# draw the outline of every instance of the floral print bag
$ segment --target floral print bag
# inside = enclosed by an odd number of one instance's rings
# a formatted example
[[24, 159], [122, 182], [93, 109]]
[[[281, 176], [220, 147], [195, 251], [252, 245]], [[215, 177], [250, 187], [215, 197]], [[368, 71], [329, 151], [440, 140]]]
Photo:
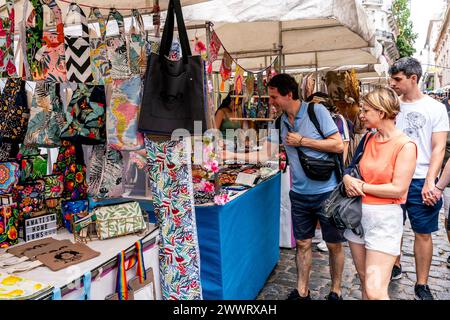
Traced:
[[63, 107], [60, 95], [60, 84], [40, 81], [37, 82], [33, 97], [30, 118], [24, 143], [25, 145], [51, 148], [60, 146], [60, 140], [61, 132], [66, 123], [63, 111]]
[[18, 163], [14, 162], [0, 162], [0, 194], [7, 194], [11, 192], [14, 186], [18, 183], [19, 179], [19, 167]]
[[144, 139], [143, 134], [137, 131], [140, 109], [142, 98], [142, 89], [143, 85], [140, 76], [134, 76], [127, 80], [114, 80], [110, 104], [107, 110], [107, 134], [108, 144], [112, 149], [130, 151], [144, 149]]
[[31, 217], [32, 213], [41, 211], [45, 210], [44, 196], [45, 184], [43, 180], [37, 180], [29, 182], [18, 184], [13, 189], [13, 199], [16, 204], [17, 202], [19, 213], [19, 219], [27, 218]]
[[107, 56], [106, 35], [106, 26], [104, 18], [98, 8], [91, 8], [90, 18], [95, 17], [98, 22], [100, 30], [100, 37], [90, 37], [90, 48], [91, 70], [93, 77], [92, 84], [103, 85], [109, 84], [113, 81], [110, 74], [111, 70], [111, 66], [109, 60]]
[[[142, 76], [145, 74], [147, 66], [148, 55], [150, 43], [147, 40], [146, 34], [144, 29], [144, 25], [142, 17], [137, 9], [133, 9], [132, 12], [131, 25], [129, 35], [129, 49], [130, 69], [132, 74], [137, 74]], [[136, 29], [135, 22], [136, 21], [137, 28]]]
[[[43, 68], [41, 62], [36, 59], [36, 54], [39, 49], [43, 47], [44, 43], [43, 36], [43, 7], [40, 0], [30, 0], [33, 7], [32, 11], [26, 20], [24, 18], [26, 37], [26, 54], [27, 62], [31, 78], [27, 80], [32, 80], [43, 79]], [[27, 7], [24, 5], [24, 9]]]
[[106, 99], [104, 86], [96, 86], [92, 85], [78, 84], [76, 89], [74, 91], [68, 106], [67, 119], [67, 125], [62, 131], [61, 138], [70, 140], [89, 145], [100, 144], [104, 143], [106, 139], [105, 114]]
[[0, 18], [0, 78], [12, 77], [16, 76], [16, 68], [14, 62], [14, 31], [15, 23], [14, 0], [6, 0], [5, 3], [7, 11], [7, 17]]
[[12, 204], [10, 205], [1, 205], [0, 208], [0, 248], [6, 248], [10, 246], [14, 245], [18, 243], [18, 215], [17, 204]]
[[0, 95], [0, 141], [5, 142], [19, 143], [23, 142], [27, 130], [28, 120], [30, 115], [30, 111], [28, 107], [26, 91], [25, 90], [25, 81], [19, 79], [7, 78], [3, 91]]
[[108, 18], [108, 22], [112, 19], [116, 20], [119, 30], [119, 34], [114, 36], [106, 37], [107, 45], [107, 49], [108, 57], [110, 61], [111, 65], [111, 75], [112, 79], [125, 79], [129, 78], [131, 74], [129, 58], [129, 53], [126, 39], [125, 34], [125, 30], [123, 16], [115, 9], [111, 9]]

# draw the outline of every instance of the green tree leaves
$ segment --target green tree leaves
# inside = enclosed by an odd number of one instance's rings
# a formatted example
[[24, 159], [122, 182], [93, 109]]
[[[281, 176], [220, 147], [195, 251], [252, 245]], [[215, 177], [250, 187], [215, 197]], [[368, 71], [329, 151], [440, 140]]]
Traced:
[[392, 4], [392, 12], [396, 20], [399, 31], [399, 36], [398, 34], [396, 45], [400, 55], [400, 58], [405, 57], [412, 56], [415, 52], [414, 43], [417, 38], [418, 34], [413, 32], [413, 24], [410, 18], [409, 0], [394, 0]]

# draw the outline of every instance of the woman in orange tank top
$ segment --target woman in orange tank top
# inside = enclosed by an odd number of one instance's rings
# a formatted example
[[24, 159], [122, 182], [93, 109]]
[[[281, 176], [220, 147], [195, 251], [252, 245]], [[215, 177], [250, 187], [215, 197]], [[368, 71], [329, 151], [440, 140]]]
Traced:
[[[362, 196], [362, 213], [361, 224], [365, 234], [361, 237], [357, 236], [350, 230], [346, 230], [344, 236], [348, 239], [352, 255], [362, 286], [362, 298], [374, 300], [389, 299], [388, 288], [392, 269], [397, 256], [400, 252], [401, 240], [403, 229], [403, 213], [400, 205], [405, 202], [409, 185], [412, 179], [416, 164], [417, 150], [415, 143], [395, 126], [395, 119], [400, 110], [400, 101], [395, 92], [388, 88], [379, 88], [371, 92], [362, 98], [362, 106], [360, 119], [368, 129], [377, 129], [377, 133], [367, 142], [363, 155], [359, 163], [362, 181], [345, 174], [343, 181], [348, 196]], [[360, 142], [364, 143], [366, 138]]]

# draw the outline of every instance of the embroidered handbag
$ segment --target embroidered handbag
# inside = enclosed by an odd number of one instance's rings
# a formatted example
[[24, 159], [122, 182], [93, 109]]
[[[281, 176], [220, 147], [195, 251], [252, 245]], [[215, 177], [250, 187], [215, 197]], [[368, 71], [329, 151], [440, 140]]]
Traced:
[[1, 28], [0, 39], [0, 78], [14, 77], [18, 75], [16, 75], [16, 68], [14, 62], [14, 39], [15, 23], [14, 0], [6, 0], [5, 3], [7, 11], [7, 17], [0, 17], [0, 24]]
[[150, 43], [146, 39], [146, 33], [145, 35], [144, 25], [142, 17], [137, 9], [133, 9], [132, 12], [131, 25], [129, 33], [129, 49], [130, 69], [132, 74], [144, 75], [147, 66], [147, 62]]
[[46, 200], [50, 199], [59, 198], [62, 196], [64, 189], [64, 183], [63, 175], [59, 174], [50, 174], [52, 175], [48, 175], [41, 177], [44, 181], [45, 185], [44, 196]]
[[66, 68], [64, 44], [64, 27], [61, 10], [55, 0], [43, 0], [41, 1], [50, 8], [55, 18], [56, 31], [43, 31], [43, 38], [44, 45], [36, 52], [34, 58], [40, 63], [42, 72], [34, 77], [34, 80], [44, 80], [54, 82], [64, 82], [67, 80], [66, 73]]
[[51, 148], [60, 146], [60, 141], [61, 131], [65, 125], [65, 117], [63, 111], [63, 107], [60, 95], [60, 84], [40, 81], [37, 82], [33, 98], [29, 123], [24, 142], [25, 145], [32, 145], [47, 148]]
[[67, 69], [67, 77], [68, 81], [80, 83], [92, 82], [94, 80], [91, 69], [90, 52], [90, 46], [87, 20], [83, 11], [76, 3], [71, 3], [69, 9], [66, 19], [66, 26], [68, 17], [72, 13], [78, 13], [80, 17], [82, 33], [81, 37], [79, 36], [65, 36], [65, 53]]
[[[165, 24], [161, 42], [161, 47], [159, 55], [155, 54], [150, 55], [144, 86], [143, 98], [138, 127], [141, 132], [170, 135], [177, 129], [185, 129], [192, 133], [194, 129], [194, 121], [200, 121], [202, 125], [202, 130], [207, 130], [205, 110], [204, 87], [204, 63], [201, 56], [192, 56], [179, 0], [171, 0], [168, 7], [167, 20]], [[174, 28], [174, 14], [177, 18], [177, 25], [182, 51], [182, 59], [175, 61], [167, 59], [172, 43]]]
[[[101, 85], [109, 84], [113, 81], [110, 74], [111, 68], [110, 62], [107, 55], [106, 36], [106, 26], [104, 18], [98, 8], [91, 8], [90, 18], [96, 17], [99, 25], [100, 31], [100, 37], [90, 37], [90, 49], [91, 69], [93, 77], [93, 81], [92, 84]], [[91, 29], [94, 34], [95, 30]]]
[[[35, 56], [38, 50], [44, 46], [43, 33], [43, 7], [40, 0], [30, 0], [33, 7], [33, 9], [25, 22], [24, 18], [26, 37], [26, 50], [27, 62], [30, 74], [29, 80], [43, 79], [43, 67], [41, 62], [37, 60]], [[27, 6], [25, 3], [24, 10]]]
[[16, 185], [19, 181], [19, 164], [15, 162], [0, 162], [0, 194], [7, 194], [11, 192], [15, 184]]
[[39, 212], [45, 210], [44, 200], [44, 196], [45, 184], [43, 180], [35, 180], [35, 181], [23, 183], [16, 185], [13, 189], [13, 199], [16, 204], [17, 202], [19, 219], [27, 218], [31, 217], [34, 212]]
[[129, 56], [125, 32], [123, 16], [115, 9], [111, 9], [108, 18], [108, 23], [111, 18], [116, 20], [119, 30], [119, 34], [115, 36], [111, 36], [106, 38], [107, 44], [107, 49], [108, 57], [110, 61], [111, 65], [111, 75], [112, 79], [126, 79], [130, 77], [131, 73], [129, 60]]
[[18, 243], [18, 212], [16, 203], [9, 205], [1, 205], [0, 208], [0, 248], [5, 248]]
[[16, 143], [22, 143], [26, 133], [30, 114], [30, 110], [28, 106], [25, 88], [25, 81], [19, 79], [7, 78], [4, 89], [0, 96], [0, 141]]
[[141, 208], [138, 202], [134, 201], [118, 204], [108, 205], [94, 208], [93, 212], [96, 217], [97, 235], [101, 240], [125, 235], [140, 232], [146, 229], [146, 225]]
[[144, 147], [144, 139], [143, 134], [137, 131], [137, 125], [142, 97], [142, 82], [140, 76], [134, 76], [127, 80], [114, 80], [110, 105], [107, 109], [107, 136], [108, 144], [112, 149], [129, 151], [143, 149]]
[[76, 89], [74, 91], [68, 106], [67, 119], [67, 124], [61, 133], [61, 138], [79, 142], [83, 144], [100, 144], [104, 143], [106, 139], [105, 114], [106, 99], [104, 86], [96, 86], [92, 85], [78, 84]]

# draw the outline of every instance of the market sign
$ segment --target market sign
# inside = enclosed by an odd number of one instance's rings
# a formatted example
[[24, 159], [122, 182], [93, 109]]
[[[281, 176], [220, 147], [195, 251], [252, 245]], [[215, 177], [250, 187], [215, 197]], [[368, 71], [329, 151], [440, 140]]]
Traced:
[[57, 224], [56, 213], [46, 215], [32, 218], [25, 219], [24, 224], [24, 238], [25, 242], [38, 239], [50, 236], [56, 234]]

